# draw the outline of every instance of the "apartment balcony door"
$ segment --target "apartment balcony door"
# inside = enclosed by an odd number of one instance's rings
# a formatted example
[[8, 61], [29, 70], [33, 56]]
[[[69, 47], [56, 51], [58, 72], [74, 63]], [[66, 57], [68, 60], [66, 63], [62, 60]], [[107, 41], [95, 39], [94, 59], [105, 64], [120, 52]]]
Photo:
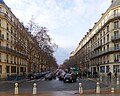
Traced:
[[114, 31], [114, 37], [116, 40], [119, 35], [119, 31]]
[[114, 45], [114, 50], [119, 50], [119, 45], [120, 44], [116, 43]]

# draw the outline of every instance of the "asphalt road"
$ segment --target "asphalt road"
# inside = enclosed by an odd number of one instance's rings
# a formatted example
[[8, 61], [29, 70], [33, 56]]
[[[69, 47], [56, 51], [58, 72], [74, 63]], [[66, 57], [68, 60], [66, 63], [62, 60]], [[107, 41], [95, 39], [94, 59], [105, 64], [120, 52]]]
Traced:
[[[87, 80], [89, 79], [83, 79], [79, 81], [78, 81], [75, 83], [64, 83], [63, 81], [55, 80], [46, 81], [44, 80], [37, 80], [37, 81], [35, 80], [23, 82], [19, 83], [19, 88], [20, 92], [24, 93], [27, 92], [32, 92], [33, 84], [33, 83], [37, 83], [37, 88], [38, 92], [47, 91], [74, 91], [78, 90], [79, 84], [80, 81], [83, 85], [84, 90], [93, 89], [95, 89], [96, 85], [96, 82], [92, 81]], [[14, 92], [14, 83], [6, 83], [4, 84], [0, 84], [0, 92]], [[100, 85], [103, 89], [103, 87], [107, 87], [107, 86], [102, 84]]]

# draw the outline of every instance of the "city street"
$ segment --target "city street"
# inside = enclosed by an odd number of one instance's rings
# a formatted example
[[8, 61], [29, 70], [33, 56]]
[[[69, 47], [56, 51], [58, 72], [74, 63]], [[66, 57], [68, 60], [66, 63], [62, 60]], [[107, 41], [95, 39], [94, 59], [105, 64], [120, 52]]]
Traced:
[[[95, 89], [96, 85], [96, 82], [92, 81], [90, 81], [87, 79], [83, 79], [79, 81], [78, 81], [75, 83], [65, 83], [62, 81], [57, 80], [59, 79], [54, 80], [50, 80], [49, 82], [49, 80], [45, 81], [44, 79], [40, 80], [35, 80], [27, 81], [19, 83], [19, 87], [20, 93], [31, 92], [32, 92], [33, 84], [35, 81], [37, 84], [38, 92], [49, 91], [77, 91], [78, 89], [79, 83], [80, 81], [83, 85], [84, 90], [93, 89]], [[2, 83], [4, 84], [1, 83], [0, 85], [1, 89], [0, 87], [0, 92], [14, 92], [14, 83], [4, 83], [6, 84]], [[103, 89], [103, 87], [107, 87], [107, 86], [102, 84], [100, 85]]]

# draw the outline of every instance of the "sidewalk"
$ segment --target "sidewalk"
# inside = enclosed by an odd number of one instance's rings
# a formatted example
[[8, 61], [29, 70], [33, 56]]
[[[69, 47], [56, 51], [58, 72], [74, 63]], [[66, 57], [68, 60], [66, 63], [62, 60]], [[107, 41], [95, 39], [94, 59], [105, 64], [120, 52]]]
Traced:
[[[88, 79], [96, 82], [100, 82], [100, 83], [110, 86], [107, 88], [112, 88], [113, 87], [118, 89], [119, 88], [120, 90], [120, 83], [118, 86], [117, 83], [117, 78], [113, 78], [115, 77], [111, 78], [111, 79], [104, 76], [100, 78], [88, 78]], [[119, 84], [120, 82], [120, 77], [119, 79]]]
[[[38, 94], [36, 95], [32, 95], [32, 91], [31, 93], [24, 92], [26, 93], [19, 93], [19, 95], [14, 95], [14, 92], [6, 92], [8, 93], [4, 92], [0, 92], [0, 96], [109, 96], [107, 95], [112, 96], [120, 96], [120, 85], [116, 85], [116, 80], [118, 79], [114, 78], [110, 79], [104, 77], [103, 79], [102, 77], [102, 80], [95, 78], [88, 78], [88, 79], [96, 82], [100, 81], [99, 82], [104, 84], [109, 85], [109, 87], [101, 89], [101, 93], [100, 94], [96, 94], [95, 92], [95, 88], [94, 90], [84, 90], [84, 94], [80, 95], [77, 90], [75, 91], [48, 91], [38, 92]], [[7, 83], [5, 82], [10, 83], [15, 83], [16, 81], [2, 81], [3, 83]], [[114, 87], [115, 89], [115, 93], [111, 93], [111, 88]], [[21, 80], [23, 81], [18, 81], [19, 82], [23, 82], [26, 80]]]
[[36, 95], [32, 95], [32, 93], [20, 93], [19, 95], [15, 95], [12, 93], [6, 92], [8, 93], [2, 92], [0, 94], [0, 96], [109, 96], [107, 95], [112, 96], [120, 96], [120, 91], [116, 92], [118, 93], [111, 94], [109, 90], [107, 91], [102, 91], [101, 94], [95, 94], [95, 90], [88, 90], [90, 91], [85, 91], [83, 95], [82, 93], [81, 95], [74, 91], [62, 91], [48, 92], [41, 92]]

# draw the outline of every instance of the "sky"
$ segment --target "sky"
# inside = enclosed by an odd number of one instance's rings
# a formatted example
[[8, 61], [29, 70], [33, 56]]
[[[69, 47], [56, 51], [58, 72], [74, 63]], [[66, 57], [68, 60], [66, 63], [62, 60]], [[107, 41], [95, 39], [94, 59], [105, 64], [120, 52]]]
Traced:
[[36, 18], [35, 19], [35, 22], [39, 24], [40, 26], [44, 26], [48, 28], [49, 32], [49, 34], [54, 42], [58, 45], [58, 48], [55, 54], [58, 64], [62, 64], [65, 59], [69, 58], [70, 53], [75, 50], [75, 49], [78, 45], [81, 39], [85, 36], [89, 29], [90, 29], [93, 27], [94, 23], [98, 21], [102, 15], [101, 14], [105, 12], [109, 7], [111, 3], [111, 0], [4, 0], [5, 3], [10, 7], [12, 11], [19, 20], [25, 24], [27, 24], [32, 17]]

